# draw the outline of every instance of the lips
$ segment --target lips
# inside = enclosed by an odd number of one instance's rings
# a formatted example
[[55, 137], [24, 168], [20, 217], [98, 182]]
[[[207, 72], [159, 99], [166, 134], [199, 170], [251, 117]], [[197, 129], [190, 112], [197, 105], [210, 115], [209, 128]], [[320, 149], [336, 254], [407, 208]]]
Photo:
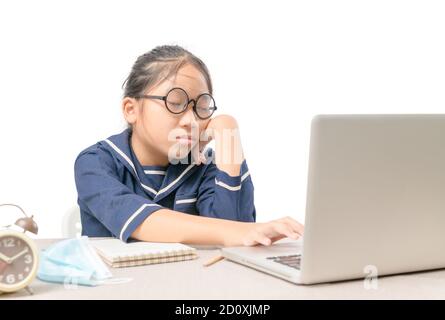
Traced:
[[193, 140], [192, 136], [188, 135], [183, 135], [181, 136], [177, 136], [176, 139], [179, 143], [184, 144], [192, 144], [194, 142], [194, 138]]

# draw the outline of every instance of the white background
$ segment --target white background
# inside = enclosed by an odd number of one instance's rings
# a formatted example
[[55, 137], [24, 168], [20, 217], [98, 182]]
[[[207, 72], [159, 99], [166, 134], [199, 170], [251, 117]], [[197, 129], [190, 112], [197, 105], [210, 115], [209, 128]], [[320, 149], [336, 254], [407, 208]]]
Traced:
[[[203, 59], [209, 68], [214, 82], [214, 95], [221, 112], [233, 114], [239, 121], [245, 151], [255, 187], [258, 222], [290, 215], [304, 222], [307, 164], [310, 119], [317, 113], [442, 113], [445, 102], [445, 3], [440, 1], [222, 1], [218, 3], [209, 1], [41, 1], [1, 1], [0, 6], [0, 96], [1, 114], [0, 203], [13, 202], [21, 205], [35, 217], [40, 227], [40, 237], [60, 237], [63, 214], [77, 202], [72, 166], [76, 155], [84, 148], [122, 130], [125, 126], [120, 110], [121, 86], [137, 56], [161, 44], [179, 44]], [[15, 218], [12, 211], [0, 208], [0, 224], [10, 223]]]

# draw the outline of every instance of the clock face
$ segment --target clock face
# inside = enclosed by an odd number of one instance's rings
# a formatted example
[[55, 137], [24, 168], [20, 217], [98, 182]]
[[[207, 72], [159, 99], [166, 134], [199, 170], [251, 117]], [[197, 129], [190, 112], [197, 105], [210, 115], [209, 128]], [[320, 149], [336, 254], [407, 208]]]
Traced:
[[20, 287], [28, 282], [35, 272], [36, 264], [36, 257], [29, 243], [23, 238], [12, 234], [8, 234], [0, 237], [0, 289], [6, 286], [11, 288]]

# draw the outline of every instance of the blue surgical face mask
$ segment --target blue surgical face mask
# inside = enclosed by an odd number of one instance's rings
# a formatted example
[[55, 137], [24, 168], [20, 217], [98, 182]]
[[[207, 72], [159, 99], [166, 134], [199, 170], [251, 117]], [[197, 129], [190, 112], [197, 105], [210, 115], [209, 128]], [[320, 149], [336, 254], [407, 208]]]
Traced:
[[[41, 252], [39, 268], [37, 276], [40, 280], [45, 281], [74, 285], [78, 285], [95, 286], [100, 284], [113, 283], [118, 283], [120, 282], [111, 280], [112, 274], [91, 245], [87, 237], [82, 237], [73, 239], [63, 240], [52, 245], [45, 250]], [[125, 283], [129, 279], [122, 279]]]

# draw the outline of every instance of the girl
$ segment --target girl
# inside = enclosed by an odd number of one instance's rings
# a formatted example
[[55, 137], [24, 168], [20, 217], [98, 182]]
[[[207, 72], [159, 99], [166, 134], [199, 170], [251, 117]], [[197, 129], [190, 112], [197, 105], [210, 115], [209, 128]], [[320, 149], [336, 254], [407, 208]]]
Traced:
[[[229, 246], [262, 244], [268, 245], [284, 237], [296, 239], [303, 234], [303, 226], [289, 216], [266, 223], [255, 223], [254, 190], [247, 164], [242, 152], [237, 123], [233, 117], [226, 115], [212, 117], [217, 107], [212, 95], [213, 91], [211, 79], [207, 67], [198, 57], [178, 46], [159, 46], [138, 58], [125, 82], [122, 109], [129, 128], [121, 133], [99, 142], [81, 152], [75, 162], [75, 177], [82, 222], [82, 234], [89, 236], [110, 236], [117, 237], [126, 242], [132, 239], [155, 242], [180, 242], [190, 244], [208, 244]], [[211, 138], [215, 140], [215, 150], [202, 151]]]

